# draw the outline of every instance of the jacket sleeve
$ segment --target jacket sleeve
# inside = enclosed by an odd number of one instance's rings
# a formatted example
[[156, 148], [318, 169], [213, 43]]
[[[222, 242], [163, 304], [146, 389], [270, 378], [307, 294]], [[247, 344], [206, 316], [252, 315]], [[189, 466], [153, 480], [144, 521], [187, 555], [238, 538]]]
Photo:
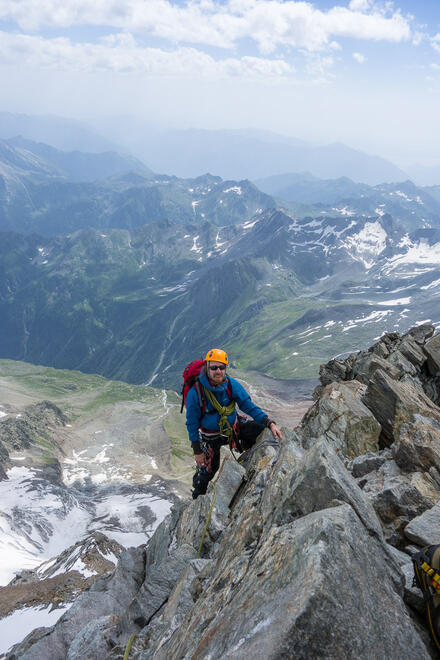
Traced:
[[245, 413], [253, 418], [257, 422], [264, 425], [268, 419], [268, 415], [251, 400], [250, 396], [247, 392], [237, 380], [230, 378], [232, 394], [234, 399], [238, 404], [239, 408]]
[[188, 393], [186, 403], [186, 425], [188, 432], [189, 438], [192, 443], [199, 441], [199, 433], [198, 433], [201, 423], [201, 411], [196, 391], [193, 386]]

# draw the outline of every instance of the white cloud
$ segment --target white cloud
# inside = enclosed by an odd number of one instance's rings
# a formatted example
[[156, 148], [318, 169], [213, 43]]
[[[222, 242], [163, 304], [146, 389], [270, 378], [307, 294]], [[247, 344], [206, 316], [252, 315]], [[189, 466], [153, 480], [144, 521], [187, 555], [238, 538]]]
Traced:
[[434, 49], [438, 52], [440, 53], [440, 33], [438, 33], [433, 37], [431, 39], [431, 44]]
[[371, 4], [371, 0], [351, 0], [349, 3], [349, 8], [353, 11], [357, 11], [361, 12], [366, 11], [370, 8]]
[[358, 63], [363, 64], [366, 60], [367, 58], [362, 54], [358, 52], [354, 52], [353, 55], [353, 57]]
[[19, 35], [0, 32], [0, 58], [3, 63], [16, 64], [19, 60], [22, 66], [85, 72], [110, 71], [122, 74], [140, 73], [155, 76], [179, 76], [217, 78], [242, 77], [259, 78], [289, 76], [295, 71], [291, 65], [280, 59], [267, 59], [255, 57], [229, 58], [217, 61], [209, 55], [193, 48], [182, 47], [171, 51], [154, 48], [140, 47], [132, 35], [125, 33], [107, 36], [99, 44], [85, 43], [74, 43], [66, 38], [45, 39], [39, 36]]
[[93, 25], [140, 34], [147, 34], [181, 43], [203, 44], [225, 48], [233, 48], [242, 39], [253, 39], [262, 53], [270, 53], [283, 46], [306, 49], [314, 51], [326, 48], [338, 37], [346, 37], [397, 42], [409, 39], [411, 35], [410, 20], [397, 11], [387, 11], [376, 9], [366, 0], [351, 0], [349, 7], [335, 6], [328, 11], [321, 11], [308, 2], [292, 0], [227, 0], [221, 4], [212, 0], [189, 0], [181, 4], [167, 0], [93, 0], [66, 0], [62, 3], [57, 0], [19, 0], [0, 0], [0, 18], [13, 20], [24, 30], [37, 31], [44, 27], [68, 27], [76, 25]]

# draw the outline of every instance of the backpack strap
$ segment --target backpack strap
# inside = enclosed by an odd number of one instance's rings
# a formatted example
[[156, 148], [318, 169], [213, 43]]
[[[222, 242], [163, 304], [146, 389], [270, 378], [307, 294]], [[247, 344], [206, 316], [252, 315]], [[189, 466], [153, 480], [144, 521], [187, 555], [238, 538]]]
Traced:
[[199, 380], [197, 379], [194, 384], [194, 388], [196, 391], [200, 408], [201, 408], [201, 412], [202, 416], [205, 414], [206, 410], [206, 398], [204, 393], [204, 389], [201, 385]]

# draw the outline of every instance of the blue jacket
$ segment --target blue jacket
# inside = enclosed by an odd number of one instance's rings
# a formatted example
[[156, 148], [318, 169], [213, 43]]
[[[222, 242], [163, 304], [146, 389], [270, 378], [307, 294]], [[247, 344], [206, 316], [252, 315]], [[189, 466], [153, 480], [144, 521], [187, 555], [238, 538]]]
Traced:
[[[207, 430], [214, 431], [219, 430], [219, 415], [216, 411], [212, 413], [214, 409], [208, 400], [206, 400], [206, 410], [203, 416], [195, 387], [192, 387], [188, 393], [186, 403], [186, 424], [188, 431], [190, 441], [195, 442], [199, 440], [198, 430], [202, 427]], [[249, 395], [239, 382], [233, 378], [228, 377], [230, 382], [232, 397], [235, 400], [241, 411], [252, 417], [256, 422], [264, 424], [268, 417], [266, 413], [253, 403]], [[213, 392], [221, 405], [226, 406], [231, 402], [227, 392], [227, 380], [215, 387], [211, 386], [206, 375], [201, 373], [199, 380], [202, 385]], [[231, 425], [236, 421], [237, 413], [235, 410], [227, 419]]]

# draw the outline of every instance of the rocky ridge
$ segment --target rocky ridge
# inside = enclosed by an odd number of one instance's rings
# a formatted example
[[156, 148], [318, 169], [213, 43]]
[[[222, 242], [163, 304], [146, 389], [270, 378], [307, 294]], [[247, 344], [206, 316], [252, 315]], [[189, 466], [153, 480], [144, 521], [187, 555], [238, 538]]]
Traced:
[[216, 485], [211, 485], [206, 496], [177, 504], [146, 545], [124, 551], [113, 574], [97, 580], [50, 629], [37, 629], [9, 653], [8, 658], [42, 660], [89, 658], [123, 659], [127, 644], [133, 642], [128, 656], [137, 660], [175, 658], [374, 658], [407, 659], [436, 657], [424, 626], [422, 595], [413, 588], [410, 555], [417, 547], [440, 541], [440, 424], [439, 391], [440, 341], [432, 326], [422, 325], [404, 335], [386, 334], [371, 349], [322, 365], [315, 403], [295, 431], [287, 431], [279, 447], [265, 431], [255, 448], [237, 462], [226, 452]]

